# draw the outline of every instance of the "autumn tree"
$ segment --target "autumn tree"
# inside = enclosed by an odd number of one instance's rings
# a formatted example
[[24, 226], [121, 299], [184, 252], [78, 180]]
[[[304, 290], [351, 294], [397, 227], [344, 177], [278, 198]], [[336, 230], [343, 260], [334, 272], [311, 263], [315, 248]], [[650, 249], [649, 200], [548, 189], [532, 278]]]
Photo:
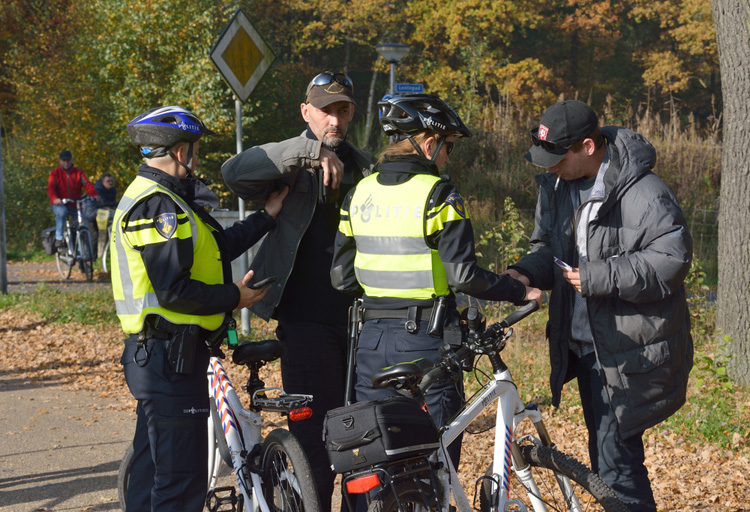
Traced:
[[748, 141], [747, 121], [750, 117], [750, 67], [750, 11], [746, 0], [713, 0], [712, 6], [715, 23], [721, 69], [724, 119], [721, 191], [721, 203], [719, 217], [719, 275], [717, 317], [717, 326], [732, 339], [730, 350], [732, 356], [729, 367], [730, 373], [735, 380], [745, 385], [750, 384], [750, 274], [750, 224], [748, 220], [750, 212], [750, 145]]

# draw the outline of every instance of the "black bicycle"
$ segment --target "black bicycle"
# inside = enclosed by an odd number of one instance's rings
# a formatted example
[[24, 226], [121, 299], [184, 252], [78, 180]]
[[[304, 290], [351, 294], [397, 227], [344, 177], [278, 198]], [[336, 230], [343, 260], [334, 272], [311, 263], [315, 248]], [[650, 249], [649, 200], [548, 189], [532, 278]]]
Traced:
[[74, 266], [78, 263], [88, 282], [93, 281], [93, 273], [94, 255], [89, 232], [85, 219], [83, 208], [84, 201], [91, 199], [76, 200], [72, 199], [61, 199], [63, 204], [75, 203], [75, 220], [71, 220], [71, 214], [66, 217], [63, 236], [64, 245], [56, 251], [56, 261], [58, 272], [63, 279], [69, 279]]

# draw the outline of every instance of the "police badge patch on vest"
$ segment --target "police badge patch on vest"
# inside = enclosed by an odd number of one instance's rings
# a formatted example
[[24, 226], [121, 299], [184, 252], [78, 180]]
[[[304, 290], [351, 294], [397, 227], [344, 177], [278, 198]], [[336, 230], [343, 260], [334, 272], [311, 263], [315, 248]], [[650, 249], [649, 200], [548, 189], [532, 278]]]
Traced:
[[453, 207], [453, 208], [462, 218], [466, 218], [466, 213], [463, 201], [459, 194], [454, 192], [446, 198], [445, 202]]
[[166, 239], [170, 239], [176, 231], [177, 225], [177, 217], [175, 213], [165, 213], [161, 214], [154, 219], [155, 223], [155, 227], [158, 233]]

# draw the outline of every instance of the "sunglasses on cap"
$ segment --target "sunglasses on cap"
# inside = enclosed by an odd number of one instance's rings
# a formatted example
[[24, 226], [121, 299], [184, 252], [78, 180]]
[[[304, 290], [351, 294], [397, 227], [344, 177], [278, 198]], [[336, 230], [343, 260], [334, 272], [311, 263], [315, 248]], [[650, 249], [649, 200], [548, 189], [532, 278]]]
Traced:
[[335, 73], [327, 71], [316, 75], [310, 82], [307, 87], [306, 96], [308, 95], [311, 89], [315, 86], [324, 86], [335, 82], [347, 88], [351, 89], [353, 95], [354, 89], [353, 83], [351, 80], [346, 74], [338, 72]]
[[533, 143], [536, 146], [540, 146], [548, 152], [555, 154], [564, 154], [578, 141], [558, 143], [554, 143], [538, 138], [538, 132], [539, 128], [537, 127], [530, 130]]

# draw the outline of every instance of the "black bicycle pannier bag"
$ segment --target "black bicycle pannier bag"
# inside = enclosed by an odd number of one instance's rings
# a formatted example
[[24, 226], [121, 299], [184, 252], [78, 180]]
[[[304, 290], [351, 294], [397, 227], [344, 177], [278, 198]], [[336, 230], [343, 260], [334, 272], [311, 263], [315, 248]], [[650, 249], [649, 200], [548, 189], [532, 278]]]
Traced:
[[53, 255], [56, 253], [55, 242], [55, 227], [51, 227], [43, 230], [41, 234], [42, 242], [45, 253], [49, 255]]
[[421, 409], [414, 399], [403, 396], [395, 396], [378, 400], [359, 403], [331, 410], [325, 416], [323, 434], [332, 469], [337, 473], [343, 473], [388, 461], [393, 461], [431, 452], [439, 447], [439, 438], [437, 430], [429, 414]]

